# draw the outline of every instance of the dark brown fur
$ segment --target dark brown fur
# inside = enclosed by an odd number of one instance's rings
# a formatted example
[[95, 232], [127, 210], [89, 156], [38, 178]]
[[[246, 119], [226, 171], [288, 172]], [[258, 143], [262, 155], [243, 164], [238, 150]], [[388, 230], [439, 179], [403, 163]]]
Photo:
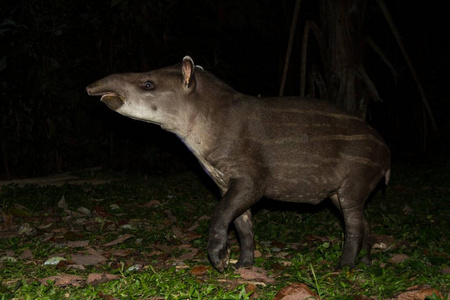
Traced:
[[189, 148], [219, 187], [223, 196], [212, 216], [209, 236], [208, 251], [211, 262], [220, 272], [228, 266], [227, 232], [231, 221], [236, 225], [241, 245], [241, 254], [237, 267], [253, 265], [254, 238], [250, 207], [264, 196], [278, 200], [316, 204], [329, 197], [342, 213], [345, 224], [345, 243], [339, 266], [354, 266], [356, 258], [363, 246], [367, 251], [362, 261], [370, 264], [369, 226], [363, 215], [364, 202], [384, 176], [387, 182], [390, 171], [390, 152], [383, 140], [375, 131], [363, 121], [323, 101], [297, 98], [258, 98], [240, 94], [205, 71], [195, 67], [191, 59], [186, 57], [182, 64], [146, 73], [122, 74], [111, 75], [86, 88], [91, 95], [103, 95], [102, 99], [110, 108], [129, 117], [158, 124], [178, 135]]

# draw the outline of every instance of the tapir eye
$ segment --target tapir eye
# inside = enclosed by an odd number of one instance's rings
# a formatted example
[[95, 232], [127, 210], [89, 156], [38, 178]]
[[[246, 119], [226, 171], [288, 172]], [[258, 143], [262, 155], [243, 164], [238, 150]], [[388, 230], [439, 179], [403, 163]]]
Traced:
[[143, 83], [142, 86], [143, 88], [147, 90], [151, 90], [154, 89], [154, 86], [152, 82], [151, 81], [147, 81]]

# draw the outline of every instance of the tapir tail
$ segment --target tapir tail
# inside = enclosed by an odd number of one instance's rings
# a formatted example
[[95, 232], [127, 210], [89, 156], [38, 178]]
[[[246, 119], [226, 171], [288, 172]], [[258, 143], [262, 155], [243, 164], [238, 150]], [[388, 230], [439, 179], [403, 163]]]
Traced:
[[386, 186], [388, 185], [390, 178], [391, 172], [391, 168], [389, 168], [385, 175], [385, 182]]

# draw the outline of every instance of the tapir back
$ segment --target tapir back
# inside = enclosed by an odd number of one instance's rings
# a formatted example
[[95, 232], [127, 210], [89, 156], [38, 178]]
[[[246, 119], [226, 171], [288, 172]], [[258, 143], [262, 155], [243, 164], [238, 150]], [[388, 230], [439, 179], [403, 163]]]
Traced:
[[390, 161], [390, 153], [382, 138], [362, 120], [343, 111], [324, 101], [298, 98], [260, 98], [246, 97], [229, 106], [231, 118], [226, 118], [230, 121], [225, 127], [228, 132], [221, 135], [222, 143], [227, 143], [229, 148], [235, 145], [235, 149], [227, 151], [229, 160], [245, 162], [246, 167], [255, 166], [267, 175], [265, 195], [270, 198], [287, 201], [316, 203], [333, 194], [345, 184], [356, 184], [355, 188], [372, 190], [389, 169]]

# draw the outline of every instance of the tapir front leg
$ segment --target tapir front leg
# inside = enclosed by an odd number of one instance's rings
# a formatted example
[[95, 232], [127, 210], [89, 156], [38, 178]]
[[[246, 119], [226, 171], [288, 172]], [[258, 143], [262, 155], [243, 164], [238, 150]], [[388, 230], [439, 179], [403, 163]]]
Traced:
[[234, 224], [239, 237], [240, 247], [240, 256], [238, 261], [235, 266], [238, 268], [243, 267], [252, 266], [254, 262], [254, 252], [255, 246], [253, 226], [252, 219], [251, 209], [249, 209], [234, 220]]
[[[228, 234], [228, 230], [230, 223], [238, 217], [244, 215], [237, 221], [239, 230], [244, 229], [239, 232], [246, 232], [246, 237], [248, 234], [248, 224], [242, 227], [244, 218], [249, 215], [244, 214], [248, 209], [262, 197], [263, 193], [262, 189], [250, 178], [242, 178], [232, 179], [227, 191], [220, 201], [212, 215], [209, 233], [208, 248], [209, 258], [212, 264], [219, 272], [223, 272], [228, 266], [229, 259], [227, 238]], [[244, 255], [248, 256], [249, 245], [245, 247]], [[245, 237], [244, 242], [249, 242]]]

